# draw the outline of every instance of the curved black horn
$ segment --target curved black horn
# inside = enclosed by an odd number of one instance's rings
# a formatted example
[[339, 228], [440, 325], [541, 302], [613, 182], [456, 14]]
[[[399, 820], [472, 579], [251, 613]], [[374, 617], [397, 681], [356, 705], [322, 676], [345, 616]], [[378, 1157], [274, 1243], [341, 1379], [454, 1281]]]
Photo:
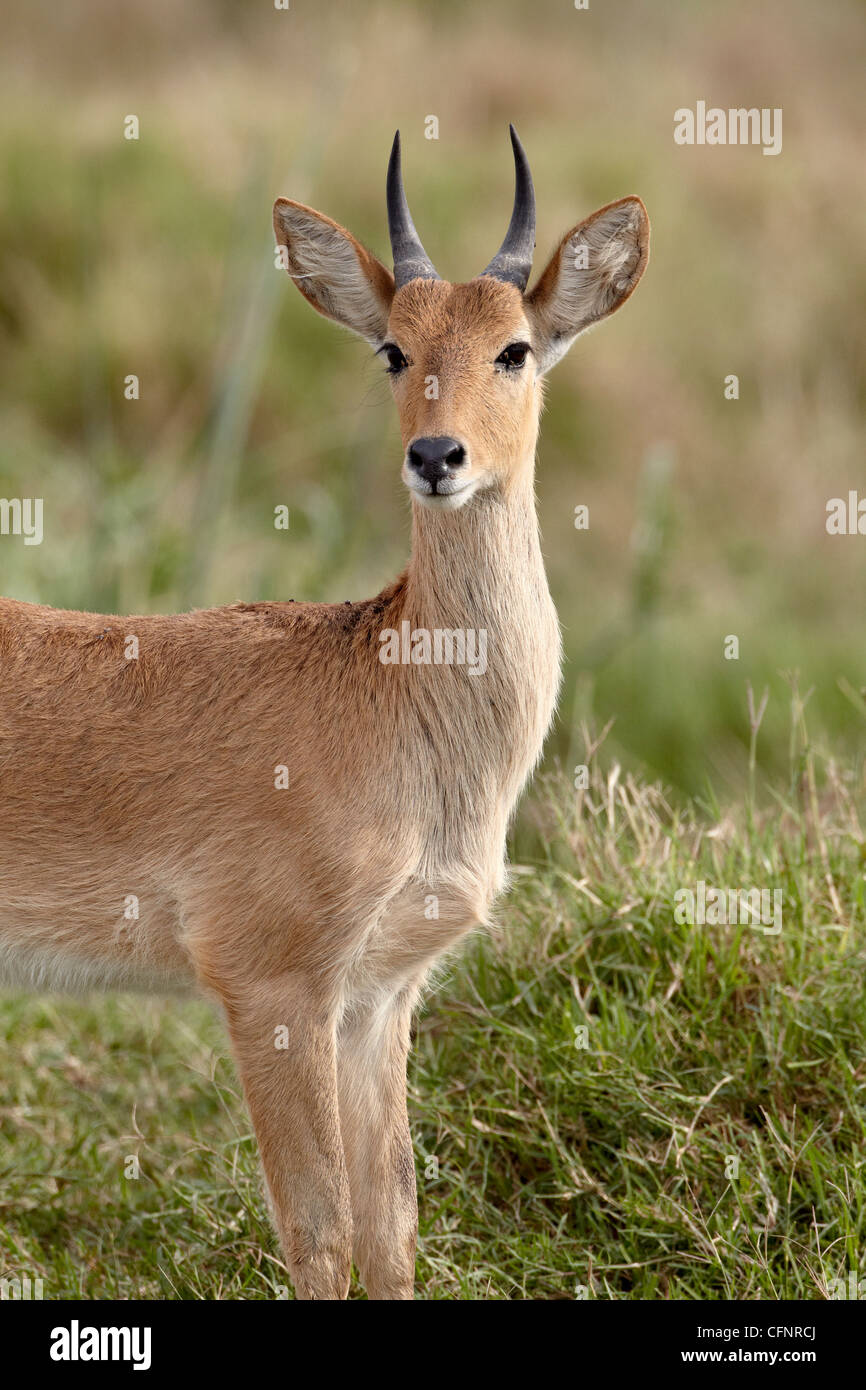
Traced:
[[509, 126], [515, 164], [515, 198], [511, 220], [503, 243], [497, 254], [481, 274], [516, 285], [521, 291], [525, 290], [531, 272], [535, 238], [535, 196], [527, 157], [513, 125]]
[[389, 162], [386, 187], [389, 230], [394, 264], [394, 276], [397, 289], [414, 278], [440, 279], [421, 242], [415, 227], [408, 207], [403, 184], [401, 165], [400, 135], [398, 130], [395, 135]]

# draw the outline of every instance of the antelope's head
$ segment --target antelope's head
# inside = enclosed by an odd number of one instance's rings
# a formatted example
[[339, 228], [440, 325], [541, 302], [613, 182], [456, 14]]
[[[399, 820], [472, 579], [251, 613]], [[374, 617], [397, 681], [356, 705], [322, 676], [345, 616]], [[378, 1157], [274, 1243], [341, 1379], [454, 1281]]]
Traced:
[[515, 201], [510, 224], [500, 250], [476, 279], [455, 285], [440, 278], [421, 244], [403, 191], [399, 131], [394, 140], [387, 176], [387, 205], [394, 274], [342, 227], [316, 210], [284, 198], [276, 200], [273, 223], [286, 267], [302, 294], [318, 311], [364, 337], [383, 360], [399, 411], [404, 449], [403, 478], [418, 505], [453, 510], [488, 490], [504, 491], [532, 470], [543, 376], [584, 330], [613, 312], [632, 294], [648, 260], [649, 221], [642, 201], [633, 195], [607, 205], [566, 232], [533, 289], [527, 293], [535, 240], [535, 199], [530, 171], [522, 145], [511, 126], [516, 175]]

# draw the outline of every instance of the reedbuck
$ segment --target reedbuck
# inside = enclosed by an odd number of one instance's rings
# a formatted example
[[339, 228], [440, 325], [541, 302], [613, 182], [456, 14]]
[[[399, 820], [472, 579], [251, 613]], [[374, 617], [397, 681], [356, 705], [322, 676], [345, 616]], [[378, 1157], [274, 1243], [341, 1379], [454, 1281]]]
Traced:
[[518, 797], [539, 756], [558, 693], [561, 641], [540, 550], [532, 480], [543, 376], [579, 335], [631, 295], [648, 261], [648, 219], [636, 196], [609, 204], [566, 233], [534, 288], [526, 293], [535, 238], [534, 193], [525, 153], [512, 128], [516, 178], [514, 210], [503, 245], [480, 276], [462, 285], [442, 281], [422, 247], [404, 196], [398, 135], [391, 154], [386, 191], [394, 274], [338, 224], [310, 208], [280, 197], [273, 208], [277, 241], [290, 276], [312, 307], [365, 338], [385, 362], [398, 410], [404, 448], [402, 475], [412, 500], [412, 551], [406, 570], [375, 598], [348, 604], [246, 603], [174, 616], [115, 618], [0, 600], [0, 965], [6, 986], [70, 989], [200, 990], [222, 1007], [256, 1133], [277, 1231], [299, 1297], [346, 1298], [353, 1257], [370, 1298], [413, 1297], [417, 1181], [405, 1101], [411, 1013], [431, 964], [486, 916], [505, 883], [505, 834]]

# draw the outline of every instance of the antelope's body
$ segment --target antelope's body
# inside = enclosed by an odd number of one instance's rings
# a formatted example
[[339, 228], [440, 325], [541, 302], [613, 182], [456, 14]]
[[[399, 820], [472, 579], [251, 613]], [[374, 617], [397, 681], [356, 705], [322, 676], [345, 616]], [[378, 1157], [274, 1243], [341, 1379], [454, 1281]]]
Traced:
[[[628, 297], [646, 263], [646, 218], [638, 199], [615, 203], [567, 235], [531, 296], [524, 296], [527, 225], [519, 226], [520, 196], [501, 255], [477, 281], [452, 286], [436, 277], [407, 215], [396, 143], [388, 183], [395, 277], [341, 228], [311, 209], [280, 199], [274, 219], [289, 271], [315, 307], [358, 331], [389, 357], [406, 449], [404, 476], [413, 493], [413, 544], [406, 572], [374, 599], [350, 604], [256, 603], [163, 617], [115, 618], [0, 600], [0, 981], [13, 988], [203, 990], [223, 1007], [258, 1139], [277, 1229], [299, 1295], [315, 1298], [345, 1297], [353, 1255], [371, 1297], [412, 1297], [416, 1219], [414, 1163], [405, 1105], [405, 1070], [411, 1012], [430, 965], [487, 914], [505, 881], [505, 836], [517, 798], [539, 756], [555, 705], [561, 655], [557, 621], [545, 578], [534, 505], [534, 458], [543, 373], [581, 330]], [[385, 634], [483, 633], [484, 669], [428, 659], [382, 660]], [[590, 249], [591, 270], [565, 264], [578, 242]]]

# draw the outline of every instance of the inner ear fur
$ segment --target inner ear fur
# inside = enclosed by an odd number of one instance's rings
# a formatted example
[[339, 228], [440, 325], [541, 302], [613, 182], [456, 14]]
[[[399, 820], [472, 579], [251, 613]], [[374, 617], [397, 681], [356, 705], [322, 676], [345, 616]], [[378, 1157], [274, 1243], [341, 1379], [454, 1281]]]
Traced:
[[344, 227], [314, 209], [285, 198], [275, 201], [273, 217], [276, 241], [284, 250], [287, 271], [302, 294], [317, 311], [357, 333], [377, 347], [384, 341], [395, 287], [393, 274]]
[[649, 254], [649, 219], [642, 200], [634, 195], [606, 205], [568, 231], [564, 236], [540, 278], [526, 298], [526, 306], [533, 320], [539, 337], [545, 369], [561, 356], [580, 333], [616, 310], [631, 296], [645, 270]]

